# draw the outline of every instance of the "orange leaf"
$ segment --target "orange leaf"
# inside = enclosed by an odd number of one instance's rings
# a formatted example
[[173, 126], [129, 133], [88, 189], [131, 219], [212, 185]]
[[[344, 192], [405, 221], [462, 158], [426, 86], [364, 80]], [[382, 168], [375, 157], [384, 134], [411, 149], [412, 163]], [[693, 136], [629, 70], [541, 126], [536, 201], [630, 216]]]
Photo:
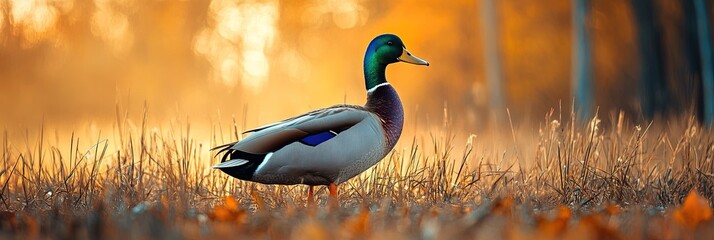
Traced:
[[239, 207], [237, 202], [235, 199], [235, 198], [229, 196], [224, 198], [224, 205], [228, 210], [235, 211], [239, 210]]
[[609, 215], [616, 215], [622, 212], [623, 211], [621, 207], [620, 208], [617, 204], [611, 203], [610, 202], [603, 210], [603, 212]]
[[712, 210], [707, 199], [699, 195], [696, 191], [692, 190], [685, 199], [685, 200], [680, 208], [674, 210], [673, 216], [675, 221], [684, 226], [692, 229], [696, 228], [699, 224], [703, 222], [708, 221], [712, 218]]
[[566, 206], [560, 205], [558, 208], [557, 220], [558, 219], [563, 220], [567, 220], [571, 218], [572, 214], [572, 210]]
[[209, 215], [213, 220], [226, 222], [230, 221], [234, 221], [238, 223], [244, 223], [247, 216], [247, 214], [244, 210], [240, 208], [236, 200], [232, 197], [225, 197], [223, 205], [219, 205], [214, 207], [210, 215]]
[[536, 219], [538, 231], [546, 236], [552, 237], [558, 235], [562, 234], [566, 229], [568, 225], [568, 222], [572, 215], [572, 211], [567, 207], [562, 205], [558, 207], [555, 218], [551, 220], [546, 219], [542, 217]]
[[493, 207], [492, 212], [501, 214], [505, 216], [510, 216], [514, 205], [514, 201], [513, 197], [509, 196], [496, 200]]
[[214, 220], [219, 221], [229, 221], [233, 219], [232, 212], [226, 208], [222, 206], [217, 206], [215, 207], [214, 207], [211, 215], [210, 215]]
[[360, 213], [360, 214], [349, 220], [344, 224], [346, 224], [346, 228], [350, 230], [352, 234], [357, 235], [363, 235], [369, 232], [369, 210], [368, 208], [364, 208]]

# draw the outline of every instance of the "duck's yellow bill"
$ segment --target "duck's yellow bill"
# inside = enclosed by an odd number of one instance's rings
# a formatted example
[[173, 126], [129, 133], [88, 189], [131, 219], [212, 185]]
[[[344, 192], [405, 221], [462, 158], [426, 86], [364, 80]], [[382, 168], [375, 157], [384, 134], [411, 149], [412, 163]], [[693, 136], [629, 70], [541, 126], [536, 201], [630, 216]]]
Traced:
[[403, 62], [410, 63], [418, 65], [424, 65], [429, 66], [429, 64], [428, 62], [417, 57], [411, 54], [408, 50], [404, 48], [401, 56], [397, 58], [398, 60]]

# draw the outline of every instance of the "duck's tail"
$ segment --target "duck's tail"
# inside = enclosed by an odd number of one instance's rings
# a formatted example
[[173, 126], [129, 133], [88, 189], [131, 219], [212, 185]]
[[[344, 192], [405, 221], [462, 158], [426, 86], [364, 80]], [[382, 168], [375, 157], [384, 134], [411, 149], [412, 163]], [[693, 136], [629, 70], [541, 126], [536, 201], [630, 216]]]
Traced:
[[219, 149], [216, 153], [214, 157], [219, 157], [222, 153], [221, 162], [218, 164], [212, 167], [218, 169], [225, 168], [231, 168], [240, 166], [244, 165], [248, 163], [259, 164], [266, 158], [267, 154], [255, 154], [242, 151], [231, 148], [238, 142], [234, 142], [214, 147], [210, 150], [213, 151]]

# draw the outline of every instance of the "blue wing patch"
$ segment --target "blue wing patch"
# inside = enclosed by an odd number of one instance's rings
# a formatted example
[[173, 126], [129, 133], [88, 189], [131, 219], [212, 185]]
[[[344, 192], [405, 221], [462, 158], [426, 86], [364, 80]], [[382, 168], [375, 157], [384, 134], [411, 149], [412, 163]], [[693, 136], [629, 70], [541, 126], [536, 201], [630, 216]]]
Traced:
[[336, 136], [337, 134], [336, 132], [332, 131], [326, 131], [306, 136], [298, 141], [306, 145], [313, 146], [313, 147], [318, 145]]

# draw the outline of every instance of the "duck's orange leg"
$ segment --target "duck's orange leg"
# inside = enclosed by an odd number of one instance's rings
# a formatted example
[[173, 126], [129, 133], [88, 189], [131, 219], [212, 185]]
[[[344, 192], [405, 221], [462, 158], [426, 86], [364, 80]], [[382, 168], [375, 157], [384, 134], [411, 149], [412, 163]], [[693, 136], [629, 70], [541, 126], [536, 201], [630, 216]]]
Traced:
[[330, 183], [329, 186], [329, 196], [333, 198], [337, 197], [338, 194], [337, 189], [337, 185], [334, 183]]
[[338, 189], [336, 184], [334, 183], [330, 183], [328, 187], [329, 189], [329, 200], [332, 206], [334, 207], [338, 206]]
[[313, 204], [314, 200], [314, 186], [309, 186], [308, 190], [308, 194], [307, 201], [308, 206], [311, 206]]

